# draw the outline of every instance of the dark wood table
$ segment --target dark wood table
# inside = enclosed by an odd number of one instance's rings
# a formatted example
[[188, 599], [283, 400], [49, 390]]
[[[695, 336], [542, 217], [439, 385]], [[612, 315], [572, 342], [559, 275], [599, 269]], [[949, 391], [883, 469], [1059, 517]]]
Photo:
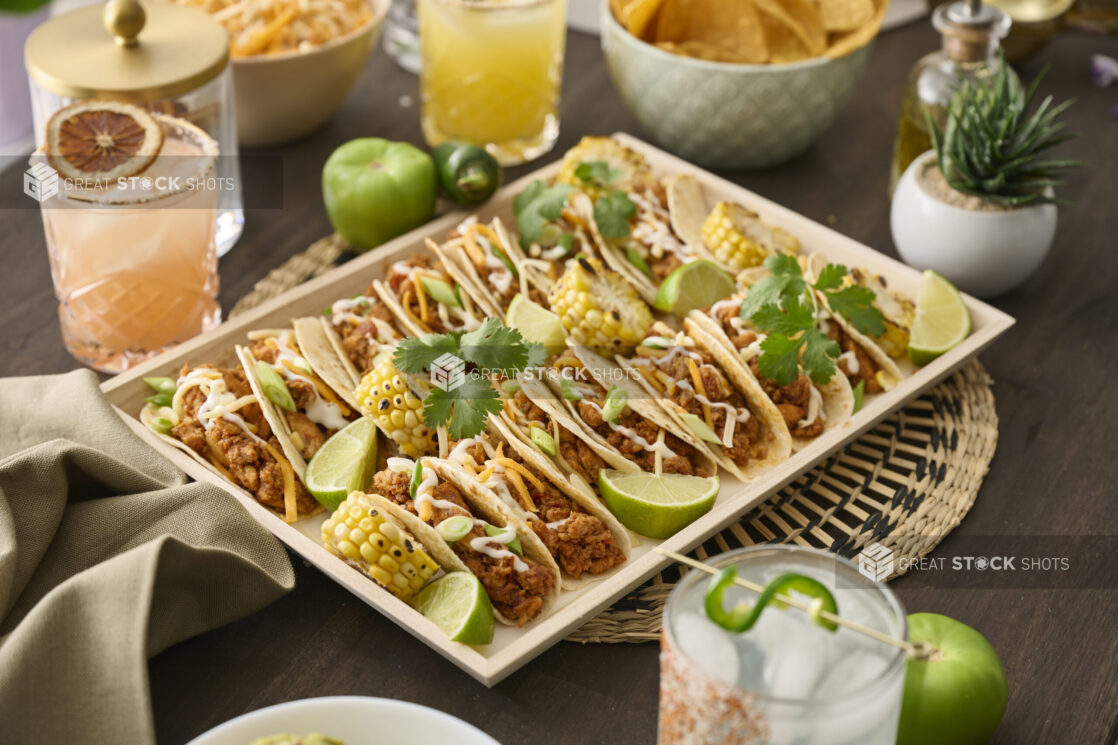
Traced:
[[[1069, 113], [1071, 128], [1084, 135], [1066, 149], [1095, 166], [1072, 174], [1061, 193], [1075, 203], [1062, 208], [1055, 249], [1032, 280], [995, 304], [1018, 319], [1016, 327], [981, 358], [994, 378], [1001, 425], [998, 451], [976, 506], [938, 552], [980, 544], [984, 537], [1118, 535], [1114, 502], [1118, 457], [1118, 307], [1113, 298], [1118, 272], [1118, 124], [1108, 111], [1118, 100], [1118, 87], [1096, 92], [1088, 83], [1088, 56], [1095, 51], [1118, 57], [1118, 39], [1067, 34], [1018, 69], [1029, 80], [1049, 61], [1053, 66], [1040, 90], [1080, 99]], [[180, 743], [242, 712], [293, 699], [342, 694], [394, 697], [440, 708], [480, 726], [503, 743], [653, 743], [657, 726], [658, 646], [560, 643], [492, 690], [484, 688], [295, 556], [296, 590], [260, 613], [169, 649], [149, 663], [156, 725], [161, 743]], [[981, 630], [998, 649], [1009, 675], [1009, 709], [993, 742], [1091, 745], [1118, 742], [1118, 560], [1086, 589], [964, 589], [927, 586], [910, 573], [893, 584], [909, 611], [941, 611]], [[893, 253], [888, 223], [887, 176], [902, 86], [913, 61], [938, 43], [928, 24], [918, 23], [879, 38], [867, 76], [834, 125], [806, 154], [777, 169], [729, 176], [743, 185], [883, 251]], [[378, 49], [345, 107], [323, 131], [275, 152], [283, 157], [283, 209], [250, 211], [244, 237], [221, 263], [222, 303], [226, 310], [270, 269], [329, 232], [318, 189], [321, 164], [335, 146], [354, 137], [373, 135], [419, 143], [417, 78], [399, 70]], [[75, 366], [60, 340], [39, 214], [29, 208], [0, 214], [0, 247], [7, 287], [0, 295], [0, 375], [59, 372]], [[641, 132], [611, 86], [596, 39], [572, 32], [568, 42], [560, 142], [549, 158], [555, 158], [585, 133]]]

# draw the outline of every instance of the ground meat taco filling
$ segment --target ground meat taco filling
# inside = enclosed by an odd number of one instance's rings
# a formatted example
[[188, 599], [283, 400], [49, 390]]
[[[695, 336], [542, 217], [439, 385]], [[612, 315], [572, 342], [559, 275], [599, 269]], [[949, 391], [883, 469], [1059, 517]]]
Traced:
[[636, 216], [631, 220], [631, 235], [620, 244], [624, 254], [629, 248], [642, 258], [657, 285], [682, 264], [694, 257], [691, 251], [672, 229], [666, 191], [658, 180], [644, 181], [627, 195], [637, 208]]
[[752, 413], [741, 393], [733, 387], [708, 353], [695, 347], [684, 347], [677, 344], [663, 350], [643, 345], [636, 349], [637, 356], [629, 360], [656, 390], [687, 412], [696, 416], [706, 424], [719, 439], [726, 455], [740, 466], [745, 466], [754, 458], [765, 458], [766, 452], [762, 442], [762, 430], [760, 422]]
[[[472, 265], [482, 284], [495, 298], [503, 311], [507, 310], [512, 300], [521, 290], [519, 271], [513, 266], [508, 250], [503, 246], [495, 230], [487, 225], [477, 222], [476, 218], [469, 218], [448, 235], [450, 241], [461, 240], [463, 254]], [[533, 285], [527, 285], [527, 298], [547, 308], [546, 295]]]
[[472, 313], [473, 307], [468, 295], [458, 290], [457, 295], [462, 307], [451, 307], [432, 298], [424, 288], [421, 276], [441, 282], [453, 290], [456, 286], [454, 280], [445, 272], [440, 262], [424, 254], [417, 254], [405, 260], [397, 261], [389, 266], [386, 279], [389, 288], [396, 297], [404, 312], [426, 332], [440, 334], [461, 330], [471, 330], [478, 327], [479, 323]]
[[713, 475], [706, 467], [700, 466], [697, 452], [691, 445], [639, 414], [629, 405], [612, 421], [605, 421], [602, 416], [607, 391], [593, 379], [572, 350], [565, 350], [553, 360], [549, 367], [566, 379], [573, 381], [583, 398], [573, 402], [581, 420], [623, 456], [647, 472], [655, 472], [658, 460], [663, 473], [706, 476]]
[[386, 347], [392, 346], [404, 336], [398, 329], [396, 320], [391, 311], [377, 296], [375, 289], [371, 285], [362, 296], [336, 301], [330, 310], [330, 320], [341, 341], [344, 352], [362, 377], [375, 367], [378, 357]]
[[465, 464], [465, 456], [469, 457], [471, 470], [507, 504], [520, 510], [531, 528], [536, 533], [565, 572], [577, 579], [583, 574], [600, 574], [624, 562], [625, 556], [614, 540], [612, 532], [599, 518], [590, 514], [546, 478], [526, 464], [517, 452], [501, 443], [487, 447], [479, 440], [466, 440], [452, 446], [449, 461]]
[[[530, 558], [518, 556], [487, 536], [484, 526], [476, 519], [471, 531], [451, 545], [452, 550], [481, 582], [494, 606], [504, 616], [522, 626], [535, 618], [542, 610], [544, 599], [553, 591], [555, 579], [551, 572]], [[425, 474], [424, 482], [431, 478], [431, 485], [427, 490], [421, 485], [414, 500], [409, 495], [410, 473], [389, 468], [374, 475], [373, 491], [418, 516], [433, 527], [449, 517], [463, 515], [474, 518], [461, 493], [455, 485]]]
[[860, 382], [864, 383], [864, 393], [873, 394], [884, 392], [884, 388], [877, 379], [878, 365], [859, 343], [852, 338], [838, 323], [831, 321], [825, 321], [823, 329], [827, 336], [839, 344], [842, 352], [837, 362], [837, 366], [849, 380], [852, 386], [857, 386]]
[[293, 401], [295, 410], [289, 411], [278, 406], [273, 406], [273, 411], [284, 418], [293, 443], [303, 459], [309, 461], [330, 436], [346, 425], [354, 413], [335, 397], [324, 384], [316, 385], [309, 368], [302, 369], [291, 360], [299, 355], [298, 349], [293, 346], [293, 339], [277, 339], [269, 337], [251, 341], [247, 348], [255, 359], [271, 366], [282, 376]]
[[821, 395], [806, 375], [801, 371], [791, 383], [782, 386], [760, 374], [759, 367], [760, 343], [764, 337], [753, 330], [745, 327], [739, 316], [740, 302], [717, 307], [714, 316], [738, 353], [749, 350], [751, 357], [747, 364], [765, 393], [776, 406], [792, 436], [799, 438], [816, 438], [824, 431], [825, 422], [818, 397], [813, 408], [812, 399]]
[[550, 434], [556, 441], [556, 450], [566, 469], [577, 474], [597, 493], [598, 471], [608, 467], [604, 460], [582, 439], [568, 430], [560, 424], [554, 422], [550, 414], [534, 403], [522, 389], [505, 402], [511, 414], [522, 430], [527, 430], [534, 424]]
[[[273, 434], [258, 402], [242, 406], [235, 411], [201, 419], [207, 410], [207, 394], [202, 387], [192, 386], [181, 395], [183, 413], [178, 424], [171, 429], [171, 435], [212, 464], [232, 481], [252, 494], [262, 504], [281, 513], [285, 511], [285, 490], [288, 478], [292, 480], [298, 514], [309, 514], [317, 510], [317, 504], [300, 481], [291, 474], [285, 474], [286, 461], [282, 466], [273, 453], [282, 454], [282, 448]], [[217, 368], [209, 364], [192, 369], [184, 366], [179, 379], [180, 385], [198, 371], [212, 370], [220, 374], [226, 390], [237, 399], [254, 395], [241, 369]]]

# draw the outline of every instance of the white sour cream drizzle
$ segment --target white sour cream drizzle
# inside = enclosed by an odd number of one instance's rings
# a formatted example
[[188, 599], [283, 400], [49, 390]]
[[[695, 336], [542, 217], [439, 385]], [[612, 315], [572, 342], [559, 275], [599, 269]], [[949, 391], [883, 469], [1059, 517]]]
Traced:
[[263, 440], [255, 434], [244, 420], [229, 408], [237, 408], [257, 401], [254, 396], [237, 397], [227, 389], [224, 378], [215, 371], [200, 368], [191, 371], [177, 380], [177, 389], [172, 405], [178, 419], [182, 410], [182, 397], [189, 388], [198, 387], [206, 391], [206, 399], [198, 409], [195, 415], [205, 431], [211, 429], [216, 419], [221, 418], [234, 424], [257, 443], [264, 444]]
[[653, 259], [660, 259], [668, 252], [686, 257], [690, 255], [688, 247], [675, 236], [670, 225], [670, 216], [665, 208], [656, 200], [650, 199], [639, 193], [632, 192], [627, 195], [638, 206], [639, 214], [638, 221], [632, 231], [632, 238], [648, 247], [649, 253]]
[[851, 350], [845, 352], [839, 356], [837, 361], [840, 362], [845, 361], [850, 375], [857, 375], [860, 369], [860, 365], [855, 352]]
[[713, 408], [722, 408], [726, 410], [728, 415], [726, 419], [721, 441], [726, 448], [732, 447], [734, 430], [737, 422], [745, 423], [751, 418], [751, 412], [747, 409], [738, 409], [728, 404], [721, 402], [713, 402], [703, 395], [696, 392], [688, 381], [674, 381], [678, 387], [685, 390], [691, 391], [696, 400]]
[[546, 523], [547, 528], [554, 531], [564, 526], [571, 520], [575, 513], [573, 513], [564, 518], [557, 521]]
[[710, 307], [709, 314], [711, 317], [715, 317], [725, 308], [733, 307], [735, 310], [734, 316], [737, 317], [740, 310], [742, 299], [735, 297], [731, 297], [719, 301]]
[[[438, 477], [434, 469], [425, 466], [422, 471], [421, 481], [413, 500], [418, 513], [420, 506], [425, 504], [445, 510], [461, 510], [461, 506], [454, 502], [436, 498], [431, 494], [438, 481]], [[386, 460], [389, 470], [411, 474], [415, 467], [415, 461], [407, 458], [397, 457], [391, 457]]]
[[803, 427], [810, 426], [818, 419], [827, 420], [822, 408], [823, 400], [820, 391], [813, 385], [809, 385], [810, 396], [808, 410], [806, 416], [797, 423], [797, 427]]
[[310, 386], [313, 397], [310, 403], [304, 407], [303, 413], [315, 424], [325, 429], [341, 429], [349, 423], [337, 405], [321, 397], [313, 380], [308, 376], [295, 373], [283, 362], [288, 361], [297, 369], [310, 371], [309, 363], [293, 348], [293, 332], [286, 331], [274, 338], [277, 349], [276, 362], [271, 365], [286, 381], [299, 380]]
[[507, 293], [514, 279], [513, 275], [501, 259], [494, 253], [490, 244], [483, 236], [480, 240], [484, 242], [485, 246], [488, 250], [485, 251], [485, 266], [491, 270], [488, 275], [488, 281], [501, 296]]
[[473, 550], [495, 559], [512, 558], [514, 571], [524, 572], [529, 569], [528, 565], [514, 553], [506, 548], [496, 548], [493, 544], [506, 546], [518, 538], [514, 530], [508, 529], [494, 536], [483, 536], [474, 538], [470, 542], [470, 546]]
[[334, 302], [331, 307], [331, 320], [334, 325], [339, 325], [343, 322], [349, 322], [356, 325], [362, 323], [365, 319], [352, 311], [359, 308], [366, 304], [370, 305], [378, 301], [374, 298], [362, 295], [354, 298], [346, 298], [340, 299]]
[[[641, 448], [654, 453], [659, 453], [664, 457], [675, 457], [676, 453], [673, 451], [663, 442], [650, 443], [633, 430], [610, 421], [602, 420], [615, 432], [619, 433]], [[586, 403], [594, 408], [600, 415], [603, 409], [597, 404], [592, 401], [586, 401]]]
[[767, 337], [767, 335], [758, 333], [755, 340], [745, 347], [739, 350], [739, 355], [746, 364], [762, 353], [761, 345]]

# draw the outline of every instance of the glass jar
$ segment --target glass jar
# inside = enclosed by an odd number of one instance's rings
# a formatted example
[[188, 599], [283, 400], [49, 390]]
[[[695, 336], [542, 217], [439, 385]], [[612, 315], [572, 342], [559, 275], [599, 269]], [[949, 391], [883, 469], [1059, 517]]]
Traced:
[[25, 60], [30, 82], [36, 148], [43, 148], [47, 122], [55, 111], [78, 100], [101, 99], [132, 102], [150, 111], [181, 118], [197, 126], [217, 142], [220, 154], [214, 166], [216, 175], [231, 186], [217, 194], [215, 238], [219, 257], [229, 251], [242, 234], [244, 218], [239, 168], [233, 86], [228, 51], [228, 37], [223, 27], [203, 11], [164, 2], [141, 4], [135, 0], [111, 0], [108, 4], [82, 7], [46, 21], [30, 35], [25, 47]]
[[904, 172], [914, 159], [932, 147], [925, 110], [940, 128], [946, 124], [947, 112], [953, 92], [965, 81], [981, 84], [994, 75], [1002, 63], [999, 58], [1000, 41], [1008, 34], [1011, 24], [1009, 16], [992, 6], [960, 1], [938, 6], [932, 13], [933, 26], [942, 34], [942, 48], [921, 58], [911, 70], [903, 96], [891, 169], [889, 190], [890, 196]]
[[219, 23], [201, 10], [160, 2], [142, 6], [135, 0], [112, 0], [104, 6], [83, 7], [46, 22], [30, 36], [24, 49], [38, 146], [25, 176], [25, 191], [40, 203], [63, 340], [71, 354], [82, 363], [105, 372], [119, 372], [220, 323], [217, 263], [219, 246], [227, 249], [239, 236], [242, 224], [232, 87], [228, 65], [228, 36]]

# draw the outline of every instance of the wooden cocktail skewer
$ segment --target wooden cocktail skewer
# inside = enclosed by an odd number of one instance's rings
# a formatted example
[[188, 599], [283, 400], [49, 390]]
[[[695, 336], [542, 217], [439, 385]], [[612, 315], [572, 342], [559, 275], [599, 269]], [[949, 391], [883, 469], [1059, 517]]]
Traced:
[[[881, 642], [903, 650], [911, 659], [927, 659], [935, 652], [934, 648], [922, 643], [916, 644], [893, 637], [885, 633], [826, 611], [813, 607], [813, 604], [784, 594], [776, 594], [773, 599], [787, 605], [809, 613], [813, 612], [821, 618]], [[655, 546], [653, 550], [678, 562], [711, 575], [717, 575], [720, 570], [684, 555]], [[735, 575], [733, 583], [757, 593], [764, 591], [764, 586]]]

